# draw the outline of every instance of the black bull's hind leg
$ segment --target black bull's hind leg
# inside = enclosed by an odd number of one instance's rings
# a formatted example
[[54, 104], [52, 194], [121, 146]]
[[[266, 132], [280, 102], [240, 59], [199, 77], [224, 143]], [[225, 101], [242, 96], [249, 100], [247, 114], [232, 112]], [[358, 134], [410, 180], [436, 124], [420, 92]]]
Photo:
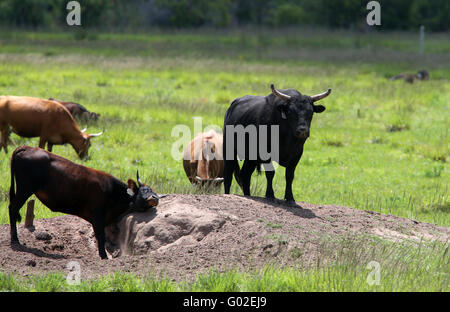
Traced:
[[272, 184], [275, 173], [274, 168], [272, 164], [264, 164], [265, 173], [267, 182], [267, 185], [265, 197], [270, 201], [272, 201], [275, 199], [274, 192]]

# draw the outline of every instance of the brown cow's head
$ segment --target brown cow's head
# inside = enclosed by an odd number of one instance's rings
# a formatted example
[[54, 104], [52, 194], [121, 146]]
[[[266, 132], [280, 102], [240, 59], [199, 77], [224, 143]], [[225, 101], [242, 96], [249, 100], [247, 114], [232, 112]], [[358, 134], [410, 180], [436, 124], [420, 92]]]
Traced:
[[81, 131], [82, 135], [82, 139], [81, 144], [77, 147], [74, 146], [80, 159], [86, 159], [88, 155], [88, 151], [91, 145], [90, 139], [94, 137], [97, 137], [103, 134], [103, 131], [99, 132], [101, 133], [93, 134], [85, 134], [86, 128], [82, 130]]
[[130, 179], [128, 181], [128, 187], [127, 192], [131, 199], [130, 207], [137, 211], [146, 211], [149, 209], [157, 206], [159, 201], [159, 196], [148, 186], [141, 182], [139, 175], [137, 170], [137, 185], [134, 180]]

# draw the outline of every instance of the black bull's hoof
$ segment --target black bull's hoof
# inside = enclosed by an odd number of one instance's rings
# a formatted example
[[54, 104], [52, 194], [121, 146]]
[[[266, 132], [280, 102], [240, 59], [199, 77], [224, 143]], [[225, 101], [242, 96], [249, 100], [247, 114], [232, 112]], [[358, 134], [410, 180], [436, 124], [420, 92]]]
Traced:
[[286, 205], [292, 207], [301, 207], [294, 201], [296, 200], [286, 200]]

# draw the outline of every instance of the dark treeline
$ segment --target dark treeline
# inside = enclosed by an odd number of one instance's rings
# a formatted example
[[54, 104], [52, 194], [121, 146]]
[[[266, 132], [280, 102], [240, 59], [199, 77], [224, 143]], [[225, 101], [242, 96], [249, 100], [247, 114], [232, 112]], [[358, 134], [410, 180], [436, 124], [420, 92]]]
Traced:
[[[297, 26], [317, 26], [331, 28], [354, 29], [367, 28], [366, 19], [368, 12], [366, 6], [369, 0], [77, 0], [81, 5], [81, 22], [83, 27], [117, 30], [134, 30], [152, 27], [181, 28], [211, 27], [222, 28], [244, 26], [286, 27]], [[424, 25], [428, 31], [448, 31], [450, 27], [450, 0], [379, 0], [381, 7], [381, 26], [377, 26], [378, 29], [394, 30], [417, 30], [420, 25]], [[39, 28], [55, 29], [66, 25], [67, 6], [68, 0], [0, 0], [0, 25], [8, 27]]]

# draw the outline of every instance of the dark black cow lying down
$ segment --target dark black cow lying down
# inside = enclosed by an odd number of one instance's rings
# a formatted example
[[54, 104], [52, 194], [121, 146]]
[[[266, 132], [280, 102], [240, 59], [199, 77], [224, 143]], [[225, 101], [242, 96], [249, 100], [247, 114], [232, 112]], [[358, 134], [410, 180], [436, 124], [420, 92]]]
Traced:
[[20, 146], [13, 152], [11, 160], [11, 178], [9, 211], [11, 238], [11, 245], [19, 244], [17, 233], [16, 222], [21, 220], [19, 211], [29, 197], [34, 194], [43, 204], [53, 211], [75, 215], [84, 219], [92, 224], [97, 241], [99, 254], [102, 259], [107, 259], [105, 248], [105, 226], [117, 221], [118, 217], [129, 210], [140, 211], [145, 211], [150, 208], [158, 206], [159, 196], [148, 186], [141, 182], [137, 172], [137, 184], [133, 179], [128, 179], [128, 185], [107, 173], [76, 164], [66, 159], [39, 148]]
[[[245, 160], [240, 172], [240, 176], [244, 195], [250, 195], [250, 186], [251, 176], [255, 169], [262, 164], [269, 164], [272, 160], [286, 168], [286, 179], [285, 200], [291, 205], [295, 205], [292, 189], [292, 184], [295, 169], [302, 155], [304, 145], [310, 134], [310, 127], [312, 119], [314, 113], [322, 113], [326, 107], [314, 103], [330, 95], [331, 89], [323, 93], [312, 96], [303, 95], [293, 89], [277, 90], [271, 85], [272, 93], [266, 96], [245, 96], [234, 100], [226, 113], [224, 123], [223, 147], [224, 165], [224, 182], [225, 194], [229, 194], [232, 178], [232, 174], [239, 166], [236, 155]], [[275, 199], [272, 184], [275, 172], [267, 165], [265, 173], [267, 181], [266, 198], [270, 200]], [[251, 146], [256, 147], [257, 153], [256, 157], [251, 157]], [[239, 128], [244, 128], [247, 133], [239, 139]], [[255, 126], [256, 132], [256, 137], [251, 138], [251, 126]], [[261, 150], [271, 154], [269, 158], [261, 157]], [[266, 127], [266, 140], [262, 135], [262, 125]], [[276, 145], [278, 145], [277, 160], [272, 157], [275, 153]], [[239, 145], [245, 148], [243, 155], [238, 149]]]

